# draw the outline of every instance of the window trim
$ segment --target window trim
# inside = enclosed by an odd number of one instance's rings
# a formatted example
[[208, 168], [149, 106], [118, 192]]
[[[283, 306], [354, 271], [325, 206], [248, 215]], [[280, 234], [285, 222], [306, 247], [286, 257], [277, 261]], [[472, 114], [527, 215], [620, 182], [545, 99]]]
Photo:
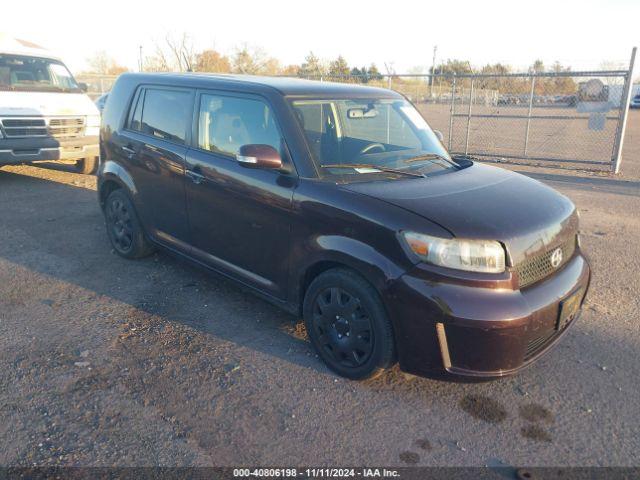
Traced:
[[126, 117], [124, 129], [129, 132], [142, 133], [140, 130], [136, 130], [131, 127], [134, 115], [140, 101], [142, 98], [141, 113], [141, 120], [144, 107], [144, 102], [145, 88], [141, 87], [138, 87], [135, 92], [129, 107], [129, 110]]
[[199, 144], [199, 121], [201, 101], [201, 97], [204, 95], [260, 101], [266, 105], [270, 109], [277, 129], [280, 135], [283, 146], [283, 165], [289, 165], [295, 169], [287, 142], [276, 110], [268, 98], [260, 94], [239, 92], [235, 91], [198, 88], [196, 92], [194, 103], [191, 141], [190, 148], [225, 160], [237, 162], [235, 154], [231, 154], [221, 151], [214, 151], [201, 148]]
[[[177, 87], [159, 84], [140, 84], [137, 88], [136, 92], [130, 105], [124, 130], [158, 141], [165, 142], [180, 147], [189, 148], [192, 140], [191, 136], [192, 132], [188, 120], [195, 110], [194, 103], [195, 93], [195, 89], [186, 87]], [[143, 102], [142, 106], [141, 121], [144, 117], [144, 102], [146, 98], [146, 93], [148, 89], [183, 92], [189, 94], [188, 107], [191, 111], [187, 111], [185, 118], [185, 128], [184, 132], [185, 138], [184, 142], [178, 142], [168, 139], [157, 137], [139, 130], [130, 129], [132, 117], [135, 113], [135, 109], [141, 96]]]

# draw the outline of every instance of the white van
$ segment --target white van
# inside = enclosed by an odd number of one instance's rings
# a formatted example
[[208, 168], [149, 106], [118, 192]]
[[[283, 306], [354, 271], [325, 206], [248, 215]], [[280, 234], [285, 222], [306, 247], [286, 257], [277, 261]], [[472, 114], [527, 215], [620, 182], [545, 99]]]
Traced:
[[78, 84], [62, 61], [43, 48], [26, 41], [0, 36], [0, 166], [12, 164], [26, 164], [47, 161], [75, 162], [78, 171], [87, 174], [95, 173], [99, 160], [99, 137], [100, 115], [98, 109], [85, 93], [86, 85]]

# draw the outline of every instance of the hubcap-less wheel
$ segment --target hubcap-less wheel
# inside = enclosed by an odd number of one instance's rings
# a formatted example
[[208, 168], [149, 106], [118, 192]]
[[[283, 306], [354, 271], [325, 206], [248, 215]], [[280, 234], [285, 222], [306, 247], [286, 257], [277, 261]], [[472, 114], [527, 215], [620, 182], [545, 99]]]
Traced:
[[314, 301], [312, 323], [318, 338], [318, 342], [330, 359], [338, 364], [348, 367], [359, 367], [366, 363], [372, 353], [374, 346], [374, 338], [373, 329], [369, 315], [357, 297], [338, 287], [334, 287], [323, 290], [319, 293]]
[[125, 204], [119, 198], [114, 198], [108, 205], [106, 211], [109, 228], [111, 229], [114, 246], [123, 253], [127, 253], [131, 250], [133, 243], [133, 226], [130, 212]]

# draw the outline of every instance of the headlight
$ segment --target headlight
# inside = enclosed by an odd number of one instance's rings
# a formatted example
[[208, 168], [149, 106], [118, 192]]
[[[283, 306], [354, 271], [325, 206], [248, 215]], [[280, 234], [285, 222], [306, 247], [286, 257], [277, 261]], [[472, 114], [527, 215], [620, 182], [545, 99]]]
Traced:
[[86, 126], [89, 127], [100, 127], [101, 122], [101, 118], [100, 115], [88, 115], [86, 118]]
[[438, 238], [414, 232], [406, 231], [401, 236], [410, 250], [425, 262], [444, 267], [460, 270], [476, 272], [495, 273], [505, 272], [505, 253], [501, 244], [496, 241], [453, 239]]
[[99, 130], [101, 119], [100, 115], [90, 115], [86, 117], [86, 121], [85, 136], [99, 136]]

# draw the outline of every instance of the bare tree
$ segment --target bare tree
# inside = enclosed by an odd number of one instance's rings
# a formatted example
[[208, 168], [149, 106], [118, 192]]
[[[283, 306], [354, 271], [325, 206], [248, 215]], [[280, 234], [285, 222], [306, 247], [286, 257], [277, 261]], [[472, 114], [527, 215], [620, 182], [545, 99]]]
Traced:
[[298, 65], [291, 64], [280, 68], [279, 74], [294, 77], [299, 75], [302, 68]]
[[300, 67], [299, 72], [300, 76], [322, 76], [327, 74], [329, 69], [327, 64], [328, 63], [324, 62], [311, 51], [305, 58], [304, 61]]
[[104, 75], [118, 75], [127, 71], [127, 68], [119, 64], [110, 56], [104, 51], [98, 51], [91, 57], [87, 59], [87, 63], [89, 64], [91, 72]]
[[178, 71], [182, 72], [194, 70], [197, 58], [193, 45], [189, 37], [185, 32], [179, 35], [167, 34], [163, 41], [156, 41], [154, 47], [155, 53], [151, 56], [147, 56], [143, 62], [143, 69], [147, 71]]
[[196, 60], [196, 56], [194, 50], [193, 45], [186, 33], [182, 33], [182, 35], [176, 38], [171, 35], [166, 36], [165, 40], [169, 53], [173, 58], [176, 66], [179, 71], [193, 71]]
[[237, 73], [257, 75], [273, 75], [279, 73], [280, 69], [280, 62], [275, 58], [269, 57], [265, 51], [258, 47], [250, 47], [245, 44], [237, 49], [232, 58], [232, 63], [233, 71]]

